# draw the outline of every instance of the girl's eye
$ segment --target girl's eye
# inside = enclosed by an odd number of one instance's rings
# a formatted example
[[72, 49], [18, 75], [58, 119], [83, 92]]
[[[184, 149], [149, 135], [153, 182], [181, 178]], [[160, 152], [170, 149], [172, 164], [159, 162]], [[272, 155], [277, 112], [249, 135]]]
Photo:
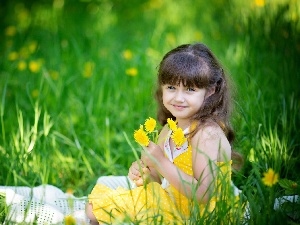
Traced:
[[187, 91], [195, 91], [195, 88], [189, 87], [188, 86]]
[[168, 88], [166, 89], [174, 90], [175, 88], [176, 87], [170, 85], [166, 87]]

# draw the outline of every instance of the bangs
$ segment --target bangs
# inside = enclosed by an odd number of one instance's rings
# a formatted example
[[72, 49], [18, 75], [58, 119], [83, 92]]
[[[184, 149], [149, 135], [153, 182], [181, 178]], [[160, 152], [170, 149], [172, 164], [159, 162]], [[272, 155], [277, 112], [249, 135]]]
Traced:
[[209, 78], [208, 74], [209, 72], [209, 68], [204, 60], [198, 57], [188, 53], [184, 52], [175, 55], [171, 55], [165, 59], [163, 63], [160, 65], [158, 81], [159, 81], [159, 85], [171, 84], [172, 85], [178, 85], [182, 82], [185, 87], [193, 87], [204, 88], [208, 87], [209, 83]]

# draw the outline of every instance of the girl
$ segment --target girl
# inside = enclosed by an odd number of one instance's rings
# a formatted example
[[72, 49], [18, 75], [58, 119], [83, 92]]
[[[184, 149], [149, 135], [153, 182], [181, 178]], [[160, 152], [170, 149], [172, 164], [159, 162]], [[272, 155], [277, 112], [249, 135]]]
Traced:
[[[89, 196], [89, 204], [87, 208], [87, 214], [92, 224], [105, 223], [120, 223], [126, 221], [142, 224], [154, 224], [161, 223], [165, 224], [184, 223], [190, 219], [191, 214], [204, 217], [205, 212], [212, 212], [215, 208], [218, 201], [224, 200], [224, 196], [229, 203], [230, 193], [232, 152], [230, 143], [233, 139], [233, 132], [229, 124], [230, 98], [224, 71], [212, 52], [202, 43], [182, 45], [168, 52], [163, 58], [159, 66], [157, 84], [156, 99], [158, 103], [158, 120], [163, 126], [156, 144], [152, 142], [145, 148], [140, 161], [133, 163], [129, 170], [129, 178], [135, 182], [137, 187], [130, 190], [120, 187], [115, 190], [109, 188], [101, 184], [97, 184]], [[172, 138], [172, 131], [167, 122], [171, 118], [184, 132], [187, 141], [180, 146], [176, 146]], [[151, 179], [144, 179], [146, 173]]]

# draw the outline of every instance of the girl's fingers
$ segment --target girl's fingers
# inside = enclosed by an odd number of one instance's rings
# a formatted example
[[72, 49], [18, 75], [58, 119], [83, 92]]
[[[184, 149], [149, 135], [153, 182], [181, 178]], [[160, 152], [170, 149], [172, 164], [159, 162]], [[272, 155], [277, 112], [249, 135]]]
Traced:
[[143, 179], [141, 178], [139, 179], [134, 181], [134, 182], [138, 188], [139, 185], [140, 186], [144, 185], [143, 184]]
[[143, 167], [142, 170], [144, 174], [149, 174], [150, 172], [150, 171], [149, 167]]

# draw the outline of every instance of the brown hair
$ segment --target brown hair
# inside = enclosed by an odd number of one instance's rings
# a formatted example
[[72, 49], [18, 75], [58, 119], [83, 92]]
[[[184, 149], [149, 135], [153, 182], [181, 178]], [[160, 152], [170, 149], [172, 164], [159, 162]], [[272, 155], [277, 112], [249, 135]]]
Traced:
[[[167, 53], [163, 58], [159, 66], [158, 73], [156, 96], [155, 96], [158, 103], [157, 119], [162, 125], [166, 124], [168, 118], [177, 119], [164, 107], [162, 99], [162, 85], [168, 84], [177, 85], [181, 83], [185, 86], [190, 87], [194, 86], [207, 89], [214, 88], [215, 92], [204, 100], [204, 101], [198, 112], [191, 118], [191, 121], [198, 121], [196, 129], [189, 135], [193, 136], [200, 128], [200, 124], [206, 124], [213, 121], [217, 123], [223, 130], [230, 143], [234, 140], [234, 133], [229, 121], [231, 99], [228, 87], [228, 82], [224, 70], [218, 60], [207, 46], [200, 43], [190, 44], [181, 45]], [[236, 152], [232, 154], [235, 156]]]

